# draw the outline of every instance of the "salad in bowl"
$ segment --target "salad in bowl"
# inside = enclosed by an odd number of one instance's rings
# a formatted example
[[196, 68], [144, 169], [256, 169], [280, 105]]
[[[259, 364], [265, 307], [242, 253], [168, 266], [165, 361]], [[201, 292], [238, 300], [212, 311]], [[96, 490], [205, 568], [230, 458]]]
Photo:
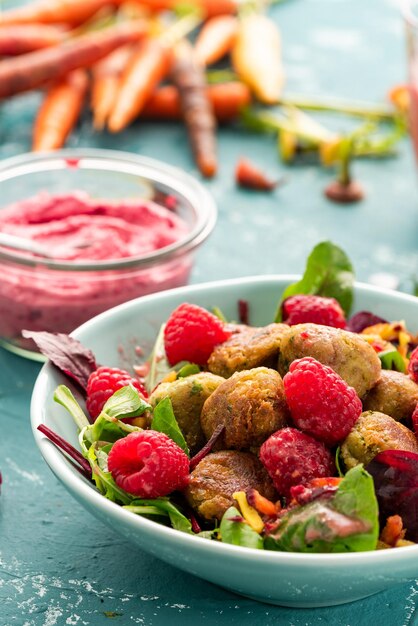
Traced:
[[[71, 336], [28, 332], [51, 362], [42, 370], [34, 391], [31, 414], [36, 438], [49, 465], [76, 498], [136, 544], [193, 573], [251, 597], [290, 606], [316, 606], [358, 599], [416, 575], [418, 452], [418, 340], [411, 325], [418, 306], [414, 298], [354, 284], [352, 265], [342, 250], [325, 241], [312, 250], [303, 279], [264, 277], [180, 289], [134, 301], [91, 320]], [[132, 344], [137, 346], [130, 358], [120, 346]]]

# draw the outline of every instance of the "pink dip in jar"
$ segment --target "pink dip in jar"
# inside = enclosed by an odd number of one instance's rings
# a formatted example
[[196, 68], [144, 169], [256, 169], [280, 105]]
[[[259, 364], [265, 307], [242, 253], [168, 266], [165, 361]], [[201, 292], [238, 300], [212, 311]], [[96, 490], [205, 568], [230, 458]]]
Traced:
[[0, 232], [27, 239], [47, 253], [43, 256], [0, 245], [0, 344], [19, 354], [41, 360], [32, 341], [22, 337], [22, 329], [68, 333], [92, 317], [118, 304], [148, 294], [186, 284], [192, 268], [194, 252], [207, 238], [216, 223], [216, 206], [209, 192], [195, 179], [182, 170], [153, 159], [119, 151], [80, 148], [47, 153], [29, 154], [3, 160], [0, 164]]
[[[11, 263], [3, 264], [0, 283], [0, 326], [2, 335], [24, 347], [26, 341], [21, 336], [21, 329], [40, 330], [68, 333], [85, 321], [111, 307], [139, 296], [186, 284], [191, 268], [191, 258], [170, 260], [146, 267], [97, 269], [97, 262], [141, 257], [171, 245], [184, 237], [188, 232], [187, 224], [171, 211], [150, 201], [114, 201], [94, 200], [82, 191], [59, 196], [44, 193], [0, 210], [0, 231], [29, 239], [41, 245], [55, 262], [72, 262], [75, 270], [43, 267], [44, 259], [39, 258], [35, 268]], [[92, 269], [79, 270], [79, 263], [92, 265]], [[22, 252], [34, 261], [35, 257]]]

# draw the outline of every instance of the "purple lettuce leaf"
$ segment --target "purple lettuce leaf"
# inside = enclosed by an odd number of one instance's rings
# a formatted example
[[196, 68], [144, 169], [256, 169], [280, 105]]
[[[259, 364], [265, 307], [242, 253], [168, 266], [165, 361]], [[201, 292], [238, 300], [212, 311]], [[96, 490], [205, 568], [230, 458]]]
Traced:
[[33, 340], [42, 354], [48, 358], [58, 369], [77, 384], [85, 392], [87, 388], [88, 379], [91, 373], [97, 369], [97, 365], [94, 354], [77, 340], [63, 333], [50, 333], [45, 331], [35, 332], [37, 331], [22, 330], [22, 336]]

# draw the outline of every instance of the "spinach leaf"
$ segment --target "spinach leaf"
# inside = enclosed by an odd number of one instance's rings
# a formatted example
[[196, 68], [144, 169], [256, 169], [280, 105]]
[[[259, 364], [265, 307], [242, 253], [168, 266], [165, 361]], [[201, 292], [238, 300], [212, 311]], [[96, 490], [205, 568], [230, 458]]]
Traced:
[[142, 397], [132, 385], [128, 385], [117, 390], [104, 404], [101, 414], [105, 414], [111, 418], [130, 417], [134, 417], [142, 415], [147, 410], [152, 408]]
[[360, 464], [349, 471], [342, 480], [337, 491], [332, 499], [332, 506], [341, 513], [352, 518], [360, 519], [368, 524], [369, 531], [355, 535], [350, 538], [350, 550], [358, 551], [371, 550], [375, 549], [378, 536], [379, 527], [378, 518], [378, 508], [373, 479], [369, 473], [364, 469], [363, 465]]
[[243, 518], [237, 508], [231, 506], [224, 514], [220, 526], [220, 531], [222, 542], [257, 549], [263, 549], [263, 538], [244, 521], [236, 521]]
[[349, 471], [342, 480], [336, 493], [331, 499], [319, 499], [302, 506], [294, 508], [284, 515], [277, 530], [265, 538], [264, 544], [266, 549], [297, 552], [345, 552], [375, 550], [378, 534], [378, 509], [372, 477], [359, 465]]
[[118, 390], [108, 399], [99, 415], [92, 426], [84, 430], [84, 439], [92, 443], [101, 440], [109, 442], [114, 442], [132, 432], [135, 432], [142, 429], [124, 422], [117, 418], [122, 417], [122, 418], [139, 416], [151, 407], [142, 397], [133, 386], [129, 385]]
[[275, 321], [279, 323], [282, 319], [282, 304], [285, 299], [291, 296], [301, 294], [318, 295], [335, 298], [340, 304], [346, 314], [348, 314], [352, 305], [353, 295], [354, 271], [351, 262], [343, 250], [331, 242], [326, 241], [318, 244], [308, 257], [305, 271], [301, 280], [287, 287], [283, 293], [276, 314]]
[[153, 418], [151, 424], [151, 429], [164, 433], [170, 437], [188, 456], [189, 454], [189, 449], [175, 417], [170, 398], [166, 397], [158, 403], [154, 409]]
[[[138, 514], [144, 514], [143, 507], [154, 507], [156, 515], [165, 515], [169, 517], [172, 527], [177, 530], [184, 532], [193, 534], [191, 523], [175, 505], [166, 497], [162, 497], [154, 499], [136, 499], [126, 506], [124, 508]], [[150, 510], [145, 512], [150, 515]]]

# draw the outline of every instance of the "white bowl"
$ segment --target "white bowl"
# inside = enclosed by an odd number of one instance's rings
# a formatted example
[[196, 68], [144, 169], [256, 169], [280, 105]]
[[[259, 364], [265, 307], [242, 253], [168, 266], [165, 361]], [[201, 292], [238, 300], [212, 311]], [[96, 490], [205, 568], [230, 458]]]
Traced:
[[[54, 446], [36, 428], [43, 422], [74, 445], [78, 445], [76, 428], [65, 410], [53, 401], [53, 391], [58, 384], [69, 382], [51, 365], [47, 364], [42, 368], [34, 388], [31, 407], [32, 426], [36, 441], [48, 465], [68, 490], [83, 506], [134, 545], [188, 572], [233, 591], [260, 601], [291, 607], [315, 607], [335, 605], [363, 598], [418, 577], [418, 546], [389, 550], [342, 554], [304, 554], [254, 550], [207, 540], [168, 528], [124, 510], [104, 497], [72, 467]], [[100, 363], [112, 366], [126, 365], [126, 361], [121, 362], [121, 353], [125, 360], [137, 342], [146, 349], [152, 345], [159, 327], [177, 305], [187, 300], [205, 307], [219, 306], [229, 319], [237, 319], [237, 301], [244, 298], [250, 302], [250, 320], [252, 325], [264, 325], [271, 322], [282, 290], [295, 276], [266, 276], [224, 281], [177, 289], [147, 296], [116, 307], [87, 322], [73, 333], [84, 345], [92, 349]], [[418, 298], [361, 284], [357, 284], [355, 290], [355, 310], [367, 309], [390, 320], [404, 319], [411, 330], [417, 331]]]

